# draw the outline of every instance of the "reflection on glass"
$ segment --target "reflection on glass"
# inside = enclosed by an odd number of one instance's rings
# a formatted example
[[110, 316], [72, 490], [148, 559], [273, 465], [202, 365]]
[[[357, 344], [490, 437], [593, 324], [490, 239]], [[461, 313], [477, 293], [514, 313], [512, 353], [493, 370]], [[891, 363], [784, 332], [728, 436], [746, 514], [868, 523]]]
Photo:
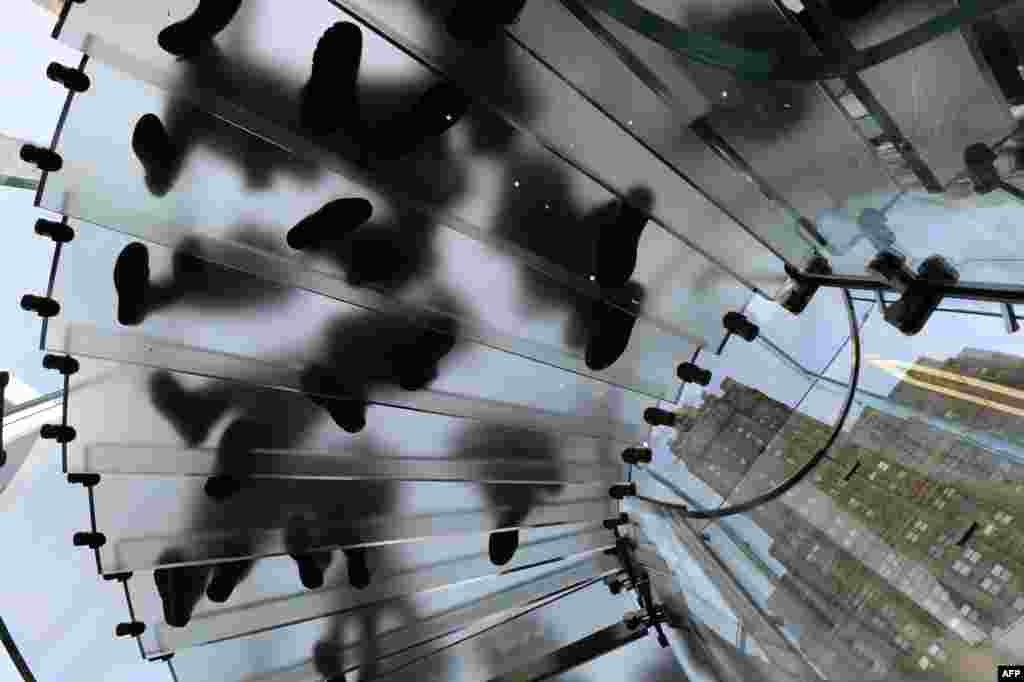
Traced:
[[[783, 497], [737, 519], [714, 524], [705, 530], [707, 546], [726, 560], [762, 607], [794, 636], [809, 660], [830, 678], [892, 679], [925, 671], [959, 681], [1008, 661], [1016, 630], [1024, 620], [1024, 537], [1014, 527], [1024, 508], [1024, 465], [970, 439], [977, 434], [1000, 440], [1004, 449], [1017, 448], [1024, 430], [1018, 403], [1024, 381], [1024, 356], [980, 348], [1013, 344], [1011, 337], [979, 334], [965, 340], [963, 316], [939, 313], [936, 331], [907, 340], [874, 315], [866, 326], [863, 339], [867, 349], [858, 404], [830, 455], [806, 480]], [[675, 407], [684, 425], [669, 447], [695, 478], [728, 502], [744, 501], [792, 476], [826, 439], [841, 400], [841, 381], [820, 382], [796, 408], [757, 389], [757, 374], [737, 374], [720, 379], [720, 391]], [[842, 353], [824, 374], [845, 379], [848, 363]]]

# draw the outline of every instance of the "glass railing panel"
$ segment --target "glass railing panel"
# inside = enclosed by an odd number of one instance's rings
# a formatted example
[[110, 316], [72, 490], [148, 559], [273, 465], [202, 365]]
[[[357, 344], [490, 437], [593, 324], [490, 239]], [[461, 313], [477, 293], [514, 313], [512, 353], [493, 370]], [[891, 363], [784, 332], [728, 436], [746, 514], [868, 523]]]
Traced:
[[[605, 179], [578, 171], [488, 112], [472, 114], [439, 143], [441, 149], [419, 154], [403, 168], [386, 164], [374, 164], [368, 176], [343, 151], [329, 153], [295, 130], [296, 99], [308, 67], [309, 57], [273, 48], [279, 41], [254, 40], [246, 31], [279, 31], [281, 8], [271, 3], [246, 4], [221, 41], [240, 50], [256, 50], [258, 54], [228, 54], [228, 71], [250, 60], [274, 65], [288, 84], [268, 89], [285, 93], [278, 112], [268, 112], [267, 88], [242, 82], [225, 89], [222, 83], [181, 84], [180, 63], [152, 56], [153, 47], [140, 58], [136, 53], [126, 54], [103, 38], [109, 19], [121, 10], [109, 4], [95, 9], [101, 17], [81, 46], [93, 55], [164, 90], [192, 98], [217, 115], [298, 154], [303, 160], [323, 163], [349, 177], [361, 178], [360, 195], [373, 195], [377, 189], [393, 200], [402, 196], [419, 210], [428, 210], [436, 221], [472, 237], [524, 252], [520, 257], [550, 275], [554, 272], [588, 295], [611, 297], [630, 307], [630, 297], [598, 289], [590, 282], [585, 243], [594, 241], [593, 224], [586, 221], [596, 208], [614, 198]], [[684, 329], [695, 336], [718, 331], [700, 306], [712, 305], [740, 283], [725, 277], [713, 290], [690, 267], [681, 267], [696, 256], [677, 238], [686, 226], [674, 226], [675, 235], [652, 223], [641, 235], [635, 281], [647, 290], [643, 311], [663, 328]], [[431, 72], [366, 29], [365, 75], [369, 86], [396, 87], [394, 78], [409, 78], [409, 82], [391, 94], [392, 99], [408, 99], [437, 79]], [[717, 225], [726, 217], [708, 204], [674, 205], [688, 194], [677, 180], [663, 188], [651, 186], [658, 215], [688, 215], [688, 224]], [[110, 139], [128, 141], [133, 126], [144, 113], [162, 113], [169, 103], [158, 98], [141, 107], [124, 107], [124, 101], [142, 102], [122, 91], [118, 99], [126, 120], [107, 123], [125, 131], [109, 133]], [[621, 194], [636, 186], [650, 185], [646, 177], [650, 159], [634, 161], [622, 156], [630, 151], [626, 146], [614, 158], [616, 167], [637, 168], [614, 187]], [[503, 164], [496, 164], [491, 150], [481, 150], [447, 139], [475, 135], [473, 127], [494, 128], [486, 136], [510, 140], [500, 148]], [[223, 135], [203, 135], [195, 155], [211, 145], [230, 156], [231, 144], [218, 144]], [[145, 19], [152, 24], [144, 33], [157, 34], [167, 18], [161, 11]], [[321, 7], [325, 26], [344, 17], [325, 2]], [[186, 192], [187, 177], [182, 176], [164, 203]], [[271, 178], [289, 174], [294, 158], [269, 172]], [[738, 263], [758, 261], [756, 254], [744, 248]], [[421, 187], [424, 177], [438, 178], [443, 186]], [[778, 271], [778, 267], [763, 260], [758, 273]], [[138, 165], [126, 148], [125, 168]], [[708, 228], [716, 241], [721, 238], [721, 228]], [[217, 68], [199, 69], [203, 77], [217, 73]], [[268, 181], [267, 161], [261, 161], [263, 180]], [[519, 229], [523, 223], [532, 224], [528, 234]], [[240, 161], [252, 171], [251, 157]], [[307, 53], [312, 53], [314, 39], [309, 38]], [[573, 224], [574, 234], [565, 233], [566, 225]], [[577, 116], [563, 111], [566, 122]], [[321, 27], [307, 29], [316, 36]], [[237, 43], [227, 39], [238, 32]], [[303, 44], [298, 35], [292, 45]]]

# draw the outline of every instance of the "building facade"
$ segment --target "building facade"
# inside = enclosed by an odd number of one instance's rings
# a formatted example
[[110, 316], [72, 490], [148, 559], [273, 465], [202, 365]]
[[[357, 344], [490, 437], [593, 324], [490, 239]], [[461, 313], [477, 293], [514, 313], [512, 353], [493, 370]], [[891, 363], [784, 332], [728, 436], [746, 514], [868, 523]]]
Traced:
[[[955, 680], [955, 657], [990, 647], [990, 640], [1013, 628], [1024, 618], [1024, 537], [1013, 522], [1024, 510], [1024, 466], [999, 460], [986, 450], [927, 423], [900, 418], [867, 407], [808, 479], [781, 499], [752, 511], [750, 517], [775, 540], [769, 553], [786, 567], [786, 574], [774, 577], [768, 609], [785, 622], [800, 625], [801, 645], [823, 671], [832, 671], [837, 679], [856, 669], [863, 679], [884, 679], [895, 671], [941, 673]], [[692, 417], [695, 426], [676, 440], [672, 450], [693, 473], [724, 498], [746, 499], [786, 480], [823, 445], [832, 428], [732, 379], [724, 379], [720, 396], [706, 393]], [[1013, 414], [1016, 385], [1024, 387], [1024, 358], [970, 350], [945, 363], [924, 358], [910, 368], [888, 397], [926, 413], [1024, 442], [1024, 417]]]

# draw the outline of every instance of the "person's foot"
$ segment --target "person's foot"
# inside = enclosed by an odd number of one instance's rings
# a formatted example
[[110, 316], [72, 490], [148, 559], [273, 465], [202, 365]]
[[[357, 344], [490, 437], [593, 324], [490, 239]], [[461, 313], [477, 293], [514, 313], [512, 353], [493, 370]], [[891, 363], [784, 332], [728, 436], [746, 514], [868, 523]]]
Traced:
[[630, 280], [636, 267], [638, 246], [641, 234], [648, 220], [648, 213], [650, 206], [650, 193], [645, 190], [636, 190], [627, 196], [628, 203], [620, 203], [615, 219], [601, 226], [596, 249], [596, 280], [602, 287], [622, 287]]
[[361, 198], [344, 198], [330, 202], [302, 220], [287, 233], [286, 240], [290, 247], [297, 250], [303, 250], [321, 247], [326, 242], [336, 242], [344, 239], [372, 218], [373, 206], [368, 200]]
[[216, 465], [220, 473], [210, 477], [204, 485], [204, 492], [215, 501], [222, 502], [235, 495], [245, 486], [249, 473], [249, 459], [251, 451], [258, 448], [268, 448], [273, 446], [273, 427], [250, 419], [238, 418], [231, 422], [222, 435], [218, 444]]
[[177, 178], [181, 165], [181, 154], [172, 142], [164, 125], [155, 114], [146, 114], [140, 118], [134, 129], [131, 143], [134, 154], [143, 166], [146, 185], [153, 195], [163, 197], [169, 192]]
[[299, 571], [300, 580], [303, 586], [308, 589], [318, 589], [324, 585], [324, 574], [332, 559], [331, 553], [324, 551], [290, 555], [296, 563]]
[[378, 146], [377, 152], [379, 157], [386, 160], [397, 160], [407, 155], [431, 138], [440, 136], [457, 123], [467, 112], [471, 102], [465, 94], [452, 83], [442, 82], [433, 86], [422, 95], [409, 112], [394, 119], [388, 126], [389, 131]]
[[[154, 581], [162, 601], [165, 620], [170, 625], [176, 627], [185, 627], [189, 621], [193, 610], [203, 594], [210, 571], [210, 565], [202, 566], [181, 566], [169, 568], [157, 568], [154, 572]], [[159, 563], [176, 563], [185, 561], [184, 555], [177, 551], [170, 550], [159, 557]]]
[[492, 563], [497, 566], [502, 566], [508, 563], [513, 557], [519, 545], [519, 531], [517, 530], [507, 530], [491, 533], [489, 537], [489, 557]]
[[398, 351], [399, 356], [396, 360], [396, 375], [399, 386], [405, 390], [414, 391], [424, 389], [438, 376], [438, 363], [455, 347], [455, 322], [449, 318], [439, 322], [443, 330], [431, 328], [422, 330], [414, 336], [414, 340]]
[[348, 576], [350, 586], [356, 589], [363, 589], [369, 586], [371, 580], [368, 566], [366, 560], [366, 548], [360, 548], [344, 550], [346, 558]]
[[[626, 350], [637, 318], [603, 301], [594, 301], [589, 327], [588, 340], [585, 352], [585, 359], [587, 367], [596, 372], [606, 369], [615, 363]], [[643, 290], [639, 285], [633, 284], [625, 289], [637, 303], [642, 300]]]
[[312, 658], [317, 673], [331, 682], [344, 682], [344, 664], [343, 647], [336, 642], [320, 641], [314, 646]]
[[123, 248], [116, 261], [113, 276], [115, 288], [118, 298], [117, 318], [119, 323], [127, 326], [138, 325], [144, 320], [147, 312], [146, 300], [150, 277], [148, 248], [140, 242], [134, 242]]
[[366, 426], [366, 411], [367, 405], [365, 401], [357, 398], [349, 399], [326, 397], [325, 394], [336, 395], [355, 395], [352, 391], [322, 370], [309, 370], [302, 377], [302, 387], [310, 401], [327, 411], [336, 425], [349, 433], [358, 433]]
[[158, 35], [158, 43], [163, 50], [178, 57], [191, 57], [198, 53], [203, 46], [228, 26], [240, 7], [242, 0], [200, 0], [198, 7], [190, 16], [163, 29]]
[[149, 393], [154, 407], [172, 426], [189, 448], [194, 447], [205, 441], [210, 429], [220, 414], [203, 403], [202, 397], [189, 394], [169, 372], [159, 370], [149, 378]]
[[497, 38], [499, 34], [501, 26], [515, 23], [527, 0], [502, 0], [482, 3], [477, 0], [460, 0], [446, 18], [445, 25], [450, 35], [457, 40], [476, 46], [483, 46]]
[[206, 591], [207, 598], [216, 603], [223, 603], [227, 601], [234, 589], [248, 573], [252, 565], [252, 561], [246, 560], [217, 564], [212, 571], [212, 576]]
[[311, 76], [303, 90], [300, 106], [300, 120], [303, 126], [314, 134], [322, 137], [342, 130], [353, 136], [360, 137], [363, 133], [359, 110], [358, 87], [357, 81], [363, 47], [361, 30], [356, 24], [349, 22], [338, 22], [329, 28], [319, 40], [312, 61]]

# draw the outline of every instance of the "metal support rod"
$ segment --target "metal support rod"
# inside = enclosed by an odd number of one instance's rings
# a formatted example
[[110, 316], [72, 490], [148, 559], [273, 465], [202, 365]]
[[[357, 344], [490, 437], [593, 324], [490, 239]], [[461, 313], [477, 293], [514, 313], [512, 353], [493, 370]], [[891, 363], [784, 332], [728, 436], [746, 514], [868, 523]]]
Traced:
[[18, 671], [25, 682], [36, 682], [36, 680], [17, 647], [13, 639], [2, 618], [0, 618], [0, 639], [3, 643], [14, 666]]
[[530, 663], [518, 670], [491, 678], [488, 682], [539, 682], [550, 679], [627, 645], [647, 635], [647, 627], [631, 629], [624, 623], [619, 623], [598, 631]]
[[[973, 282], [951, 282], [931, 280], [920, 278], [916, 282], [930, 287], [947, 298], [1016, 304], [1024, 303], [1024, 287], [1005, 284]], [[799, 274], [800, 280], [826, 287], [868, 291], [877, 291], [898, 293], [891, 285], [866, 276], [844, 275], [830, 275], [816, 274], [804, 271]]]
[[[720, 577], [725, 579], [727, 586], [752, 612], [761, 625], [774, 633], [788, 650], [806, 665], [806, 671], [821, 679], [816, 670], [802, 650], [787, 637], [778, 623], [767, 615], [750, 593], [708, 543], [703, 543], [697, 531], [684, 521], [670, 514], [672, 528], [678, 533], [681, 528], [690, 535], [693, 542], [689, 546], [702, 548], [701, 556], [708, 560], [699, 562], [707, 568], [715, 568]], [[681, 498], [694, 506], [695, 501], [672, 485], [673, 492], [677, 492]], [[724, 522], [720, 522], [719, 526], [734, 542], [732, 529]]]
[[1007, 333], [1011, 334], [1019, 331], [1020, 327], [1014, 308], [1012, 304], [1005, 303], [1001, 305], [1001, 310]]

